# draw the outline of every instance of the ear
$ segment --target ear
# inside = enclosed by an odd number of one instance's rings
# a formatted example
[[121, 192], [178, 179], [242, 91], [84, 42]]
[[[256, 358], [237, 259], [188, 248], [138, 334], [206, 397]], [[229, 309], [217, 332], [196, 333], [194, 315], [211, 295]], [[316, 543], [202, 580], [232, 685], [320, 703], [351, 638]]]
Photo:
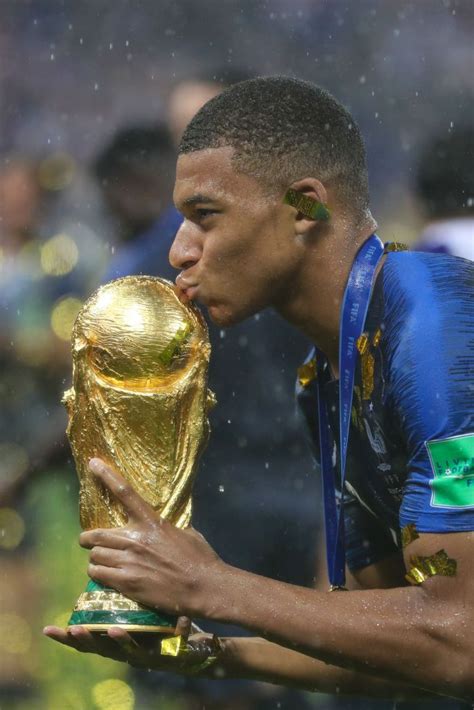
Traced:
[[320, 221], [324, 222], [328, 221], [330, 217], [330, 213], [326, 204], [327, 198], [327, 192], [325, 187], [318, 179], [311, 177], [306, 177], [291, 184], [288, 191], [285, 195], [284, 202], [294, 208], [297, 212], [295, 220], [295, 229], [297, 234], [304, 234], [309, 230], [314, 229], [315, 223]]

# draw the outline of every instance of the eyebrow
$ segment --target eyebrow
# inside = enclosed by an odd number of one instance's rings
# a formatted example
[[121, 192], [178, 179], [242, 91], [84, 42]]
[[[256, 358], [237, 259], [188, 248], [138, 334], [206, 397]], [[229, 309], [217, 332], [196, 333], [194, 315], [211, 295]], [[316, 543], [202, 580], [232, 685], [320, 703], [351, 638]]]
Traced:
[[202, 194], [196, 194], [186, 199], [182, 202], [182, 206], [192, 206], [198, 204], [205, 204], [215, 202], [215, 198], [210, 197]]

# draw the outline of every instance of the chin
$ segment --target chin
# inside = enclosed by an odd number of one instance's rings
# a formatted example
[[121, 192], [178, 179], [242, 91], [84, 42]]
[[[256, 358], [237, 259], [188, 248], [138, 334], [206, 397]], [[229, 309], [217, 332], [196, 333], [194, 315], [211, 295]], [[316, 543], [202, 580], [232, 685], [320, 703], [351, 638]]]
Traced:
[[233, 312], [224, 306], [212, 305], [207, 308], [210, 319], [215, 325], [220, 327], [225, 328], [235, 325], [242, 321], [245, 317]]

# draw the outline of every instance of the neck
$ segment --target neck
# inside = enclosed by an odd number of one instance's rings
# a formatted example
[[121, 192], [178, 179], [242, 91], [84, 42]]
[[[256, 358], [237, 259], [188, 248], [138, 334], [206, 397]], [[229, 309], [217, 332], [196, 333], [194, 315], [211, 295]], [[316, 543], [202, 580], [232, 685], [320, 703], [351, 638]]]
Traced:
[[369, 212], [363, 222], [358, 224], [341, 218], [340, 223], [333, 223], [323, 235], [319, 234], [311, 238], [305, 246], [305, 256], [296, 279], [295, 287], [285, 301], [276, 306], [279, 313], [307, 336], [327, 357], [334, 375], [338, 378], [339, 364], [339, 345], [340, 311], [349, 274], [358, 249], [376, 229], [376, 224]]

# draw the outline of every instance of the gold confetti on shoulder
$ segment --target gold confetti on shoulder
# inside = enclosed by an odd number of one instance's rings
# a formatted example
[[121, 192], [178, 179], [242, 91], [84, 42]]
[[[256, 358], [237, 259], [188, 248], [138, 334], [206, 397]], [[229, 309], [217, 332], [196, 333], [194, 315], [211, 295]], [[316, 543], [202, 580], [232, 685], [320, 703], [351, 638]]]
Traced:
[[405, 577], [410, 584], [417, 585], [421, 584], [429, 578], [437, 575], [446, 576], [455, 576], [457, 569], [457, 561], [449, 557], [443, 548], [433, 555], [425, 557], [415, 555], [410, 558], [411, 568]]
[[419, 538], [419, 535], [414, 524], [410, 523], [401, 529], [401, 535], [402, 547], [405, 548], [409, 544], [415, 540]]
[[382, 330], [379, 328], [378, 328], [374, 335], [372, 340], [372, 344], [374, 347], [378, 347], [380, 343], [382, 336]]
[[360, 354], [362, 355], [366, 352], [369, 345], [369, 341], [368, 334], [366, 333], [362, 333], [357, 340], [356, 343], [357, 348]]
[[370, 350], [369, 333], [363, 332], [356, 341], [356, 346], [360, 355], [361, 359], [362, 396], [362, 400], [370, 400], [374, 387], [374, 380], [375, 360]]
[[297, 372], [299, 384], [304, 388], [307, 388], [317, 377], [317, 366], [316, 359], [314, 356], [311, 360], [305, 363], [298, 368]]
[[407, 251], [409, 247], [405, 244], [400, 242], [390, 242], [386, 244], [384, 249], [385, 253], [396, 252]]

